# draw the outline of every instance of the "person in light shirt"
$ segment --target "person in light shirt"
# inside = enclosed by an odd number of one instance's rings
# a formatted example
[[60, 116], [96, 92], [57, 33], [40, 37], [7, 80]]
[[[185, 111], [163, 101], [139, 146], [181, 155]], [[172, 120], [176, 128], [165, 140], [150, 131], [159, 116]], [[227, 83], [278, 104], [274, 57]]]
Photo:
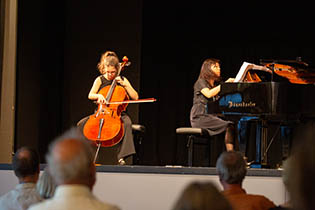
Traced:
[[18, 149], [13, 158], [12, 166], [15, 174], [19, 180], [19, 184], [12, 190], [4, 195], [0, 197], [0, 210], [25, 210], [31, 205], [40, 202], [42, 199], [36, 190], [36, 183], [38, 179], [40, 170], [40, 162], [39, 157], [37, 151], [31, 148], [27, 147], [23, 147]]
[[49, 148], [49, 152], [46, 158], [47, 160], [49, 172], [58, 186], [57, 187], [53, 197], [30, 207], [29, 210], [88, 210], [118, 210], [119, 208], [114, 205], [100, 201], [91, 193], [96, 180], [96, 168], [94, 162], [94, 152], [89, 142], [84, 139], [84, 138], [77, 128], [72, 128], [54, 141]]

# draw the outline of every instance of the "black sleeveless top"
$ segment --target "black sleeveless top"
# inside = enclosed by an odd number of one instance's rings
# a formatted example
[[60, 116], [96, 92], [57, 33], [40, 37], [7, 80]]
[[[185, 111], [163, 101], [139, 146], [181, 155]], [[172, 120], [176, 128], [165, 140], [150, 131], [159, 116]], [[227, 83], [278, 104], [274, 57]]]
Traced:
[[[101, 85], [98, 91], [98, 92], [103, 88], [107, 86], [112, 84], [113, 80], [107, 80], [104, 75], [100, 75], [102, 76], [99, 76], [101, 80]], [[127, 91], [126, 92], [126, 94], [128, 95], [129, 99], [130, 97]], [[124, 77], [122, 76], [121, 77], [124, 81]], [[117, 83], [118, 86], [122, 86], [121, 85]], [[104, 96], [105, 98], [107, 97], [105, 96]]]
[[[104, 75], [100, 75], [102, 76], [99, 76], [101, 80], [101, 85], [98, 91], [98, 92], [103, 88], [107, 86], [112, 84], [113, 80], [107, 80]], [[121, 76], [122, 80], [124, 80], [124, 78], [125, 77]], [[117, 85], [121, 86], [121, 85], [117, 83]], [[126, 93], [128, 94], [127, 91]]]
[[113, 84], [112, 83], [112, 81], [111, 80], [107, 80], [104, 75], [100, 75], [102, 76], [99, 76], [101, 80], [101, 85], [98, 92], [103, 88], [106, 86]]

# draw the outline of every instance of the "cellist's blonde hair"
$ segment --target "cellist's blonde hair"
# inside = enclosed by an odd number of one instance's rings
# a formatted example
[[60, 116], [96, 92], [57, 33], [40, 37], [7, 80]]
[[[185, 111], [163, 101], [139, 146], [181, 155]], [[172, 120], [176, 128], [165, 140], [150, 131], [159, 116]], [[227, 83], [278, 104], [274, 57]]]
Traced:
[[107, 51], [103, 54], [102, 54], [101, 58], [97, 66], [98, 69], [100, 73], [104, 72], [105, 66], [113, 66], [118, 70], [120, 66], [119, 63], [118, 57], [116, 53], [112, 51]]

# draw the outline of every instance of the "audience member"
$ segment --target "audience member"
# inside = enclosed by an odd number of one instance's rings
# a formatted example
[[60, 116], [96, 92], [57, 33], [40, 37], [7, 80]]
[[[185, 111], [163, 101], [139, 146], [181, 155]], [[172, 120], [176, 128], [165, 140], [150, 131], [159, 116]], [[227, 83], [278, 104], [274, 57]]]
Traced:
[[[288, 157], [283, 163], [282, 180], [284, 185], [286, 189], [288, 189], [289, 183], [289, 176], [288, 172], [291, 166], [290, 159], [292, 158]], [[279, 205], [279, 206], [269, 209], [271, 210], [288, 210], [292, 209], [291, 206], [291, 202], [289, 200], [284, 203]]]
[[312, 121], [305, 124], [301, 124], [298, 130], [295, 134], [293, 138], [293, 143], [294, 143], [290, 157], [290, 166], [288, 172], [288, 187], [287, 187], [290, 197], [290, 201], [292, 205], [293, 209], [300, 210], [310, 210], [315, 208], [315, 166], [315, 148], [314, 144], [315, 136], [315, 122]]
[[36, 188], [38, 192], [43, 199], [47, 199], [53, 197], [55, 191], [56, 185], [52, 177], [49, 172], [47, 167], [46, 167], [40, 176], [38, 182], [37, 180]]
[[40, 167], [40, 163], [38, 153], [34, 150], [30, 148], [26, 147], [22, 147], [16, 152], [13, 158], [12, 164], [13, 170], [18, 179], [19, 183], [13, 190], [4, 195], [0, 199], [0, 206], [1, 210], [25, 210], [31, 205], [39, 202], [42, 200], [40, 196], [36, 190], [36, 183], [38, 179], [39, 175]]
[[30, 210], [40, 210], [44, 209], [49, 210], [93, 210], [115, 210], [120, 208], [113, 205], [99, 201], [91, 192], [96, 180], [96, 169], [93, 160], [94, 156], [94, 152], [90, 144], [84, 138], [77, 129], [72, 128], [57, 139], [50, 145], [48, 155], [46, 156], [49, 172], [58, 186], [53, 197], [30, 207]]
[[275, 204], [267, 198], [261, 195], [246, 194], [246, 190], [242, 188], [242, 184], [247, 172], [246, 163], [241, 153], [233, 151], [228, 152], [223, 152], [218, 158], [216, 166], [220, 181], [224, 189], [222, 193], [228, 199], [232, 206], [234, 210], [266, 210], [270, 208], [275, 207]]
[[214, 210], [232, 210], [231, 206], [227, 200], [218, 190], [214, 185], [213, 183], [209, 182], [193, 182], [186, 186], [186, 187], [182, 192], [180, 196], [175, 204], [173, 208], [173, 210], [205, 210], [209, 209]]

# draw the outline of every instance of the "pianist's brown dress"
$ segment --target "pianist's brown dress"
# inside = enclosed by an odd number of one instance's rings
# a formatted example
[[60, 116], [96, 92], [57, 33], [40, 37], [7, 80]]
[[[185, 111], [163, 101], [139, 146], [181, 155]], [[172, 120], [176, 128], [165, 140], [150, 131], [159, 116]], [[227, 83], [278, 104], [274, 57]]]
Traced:
[[[191, 110], [190, 117], [191, 126], [197, 128], [202, 128], [206, 129], [211, 136], [219, 134], [226, 131], [227, 128], [229, 124], [233, 124], [233, 122], [224, 120], [211, 113], [215, 113], [215, 106], [207, 106], [208, 100], [203, 94], [201, 92], [202, 89], [208, 87], [209, 89], [213, 88], [205, 81], [207, 80], [201, 79], [200, 78], [195, 82], [194, 87], [194, 92], [193, 105]], [[217, 97], [212, 97], [214, 98], [209, 99], [210, 100], [216, 100]]]

